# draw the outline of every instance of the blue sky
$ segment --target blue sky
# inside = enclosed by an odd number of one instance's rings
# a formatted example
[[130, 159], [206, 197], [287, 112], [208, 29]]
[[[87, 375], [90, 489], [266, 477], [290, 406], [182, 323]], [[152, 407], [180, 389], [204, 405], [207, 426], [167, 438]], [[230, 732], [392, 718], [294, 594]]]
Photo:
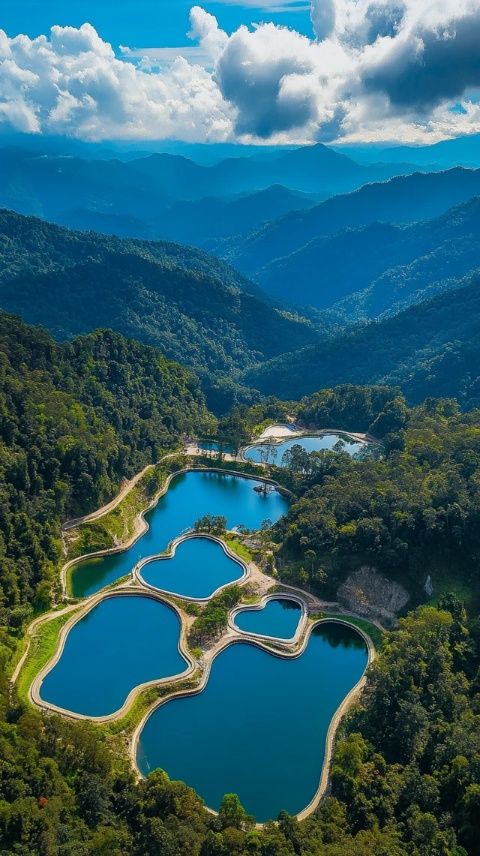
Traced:
[[[10, 37], [21, 32], [33, 37], [47, 33], [53, 24], [79, 26], [85, 22], [91, 23], [102, 37], [116, 46], [120, 44], [139, 47], [179, 46], [188, 43], [186, 35], [189, 29], [188, 14], [196, 0], [21, 0], [2, 0], [0, 11], [0, 25]], [[307, 35], [312, 36], [312, 29], [308, 7], [308, 0], [291, 0], [288, 7], [280, 12], [269, 10], [272, 0], [265, 0], [265, 8], [253, 6], [255, 0], [248, 3], [236, 5], [230, 0], [222, 2], [199, 2], [205, 9], [215, 15], [223, 29], [230, 32], [242, 24], [269, 21], [289, 26]], [[286, 0], [279, 0], [278, 6], [284, 4]]]

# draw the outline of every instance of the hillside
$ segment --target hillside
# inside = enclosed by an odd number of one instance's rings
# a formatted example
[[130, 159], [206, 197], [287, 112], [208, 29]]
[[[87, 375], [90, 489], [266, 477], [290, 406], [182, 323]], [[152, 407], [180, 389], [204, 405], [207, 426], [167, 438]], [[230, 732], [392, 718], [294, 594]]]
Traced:
[[262, 268], [275, 260], [290, 255], [321, 236], [330, 236], [349, 228], [358, 228], [379, 222], [406, 224], [437, 217], [452, 207], [480, 194], [480, 171], [457, 168], [438, 173], [420, 173], [394, 178], [386, 182], [367, 185], [352, 193], [336, 196], [305, 212], [293, 212], [276, 221], [248, 234], [218, 245], [217, 252], [248, 275], [255, 277]]
[[107, 327], [161, 349], [164, 354], [196, 368], [210, 387], [214, 376], [220, 378], [260, 361], [315, 341], [316, 335], [306, 322], [287, 316], [267, 303], [234, 271], [203, 253], [173, 244], [126, 241], [97, 235], [71, 232], [44, 222], [4, 211], [0, 213], [0, 306], [7, 311], [20, 314], [26, 321], [47, 327], [57, 339], [66, 339], [99, 327]]
[[426, 302], [414, 306], [392, 318], [357, 328], [330, 341], [286, 355], [246, 373], [246, 381], [267, 394], [273, 394], [286, 399], [312, 392], [317, 389], [342, 383], [383, 383], [400, 386], [410, 401], [419, 402], [428, 396], [457, 397], [463, 408], [477, 407], [480, 403], [480, 282], [475, 278], [466, 284]]
[[349, 323], [364, 318], [375, 318], [385, 313], [395, 312], [442, 289], [442, 283], [463, 277], [480, 266], [480, 201], [478, 197], [452, 208], [437, 218], [402, 227], [379, 222], [357, 229], [349, 229], [335, 235], [317, 238], [295, 253], [271, 263], [258, 273], [257, 280], [264, 290], [281, 300], [287, 300], [294, 277], [297, 302], [321, 309], [332, 307], [336, 316]]

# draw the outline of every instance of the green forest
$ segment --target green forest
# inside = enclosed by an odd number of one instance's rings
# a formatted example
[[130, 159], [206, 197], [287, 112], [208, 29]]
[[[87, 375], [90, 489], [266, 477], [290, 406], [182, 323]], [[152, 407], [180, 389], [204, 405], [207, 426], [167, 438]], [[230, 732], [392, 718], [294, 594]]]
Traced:
[[[241, 440], [255, 422], [285, 415], [285, 405], [274, 401], [232, 412], [218, 427], [192, 374], [145, 346], [133, 343], [116, 333], [101, 331], [58, 346], [47, 334], [3, 313], [0, 317], [1, 389], [1, 528], [0, 854], [23, 856], [230, 856], [297, 856], [475, 856], [480, 833], [480, 789], [479, 624], [471, 609], [476, 590], [478, 479], [480, 432], [477, 413], [462, 414], [454, 401], [429, 401], [412, 411], [395, 389], [346, 387], [319, 393], [294, 406], [298, 417], [313, 425], [318, 420], [333, 426], [349, 412], [358, 429], [374, 431], [386, 443], [384, 459], [352, 460], [341, 454], [313, 454], [301, 469], [283, 474], [295, 496], [288, 516], [275, 527], [282, 575], [289, 579], [306, 569], [305, 586], [329, 588], [338, 582], [347, 552], [354, 564], [368, 560], [419, 589], [427, 569], [448, 569], [452, 586], [461, 579], [470, 595], [465, 608], [457, 594], [441, 594], [434, 606], [419, 606], [386, 635], [362, 703], [344, 725], [335, 746], [331, 792], [314, 815], [302, 823], [282, 812], [277, 823], [257, 829], [234, 795], [226, 795], [218, 817], [211, 816], [191, 789], [158, 771], [137, 782], [125, 754], [91, 723], [71, 723], [57, 716], [46, 716], [22, 702], [9, 687], [8, 677], [29, 618], [47, 609], [56, 594], [61, 553], [60, 530], [63, 519], [92, 509], [112, 496], [121, 480], [176, 446], [181, 434], [200, 430]], [[191, 633], [195, 642], [222, 625], [236, 588], [213, 601]]]

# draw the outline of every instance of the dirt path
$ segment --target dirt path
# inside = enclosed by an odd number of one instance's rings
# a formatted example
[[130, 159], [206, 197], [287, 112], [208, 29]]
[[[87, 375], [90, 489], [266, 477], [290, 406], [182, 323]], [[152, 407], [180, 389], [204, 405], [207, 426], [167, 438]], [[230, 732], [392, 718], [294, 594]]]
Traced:
[[119, 492], [111, 501], [100, 508], [88, 514], [81, 517], [71, 519], [65, 522], [62, 527], [64, 532], [83, 524], [87, 522], [93, 521], [113, 510], [126, 496], [135, 485], [142, 479], [146, 472], [153, 468], [154, 464], [149, 464], [142, 470], [129, 480], [125, 481]]

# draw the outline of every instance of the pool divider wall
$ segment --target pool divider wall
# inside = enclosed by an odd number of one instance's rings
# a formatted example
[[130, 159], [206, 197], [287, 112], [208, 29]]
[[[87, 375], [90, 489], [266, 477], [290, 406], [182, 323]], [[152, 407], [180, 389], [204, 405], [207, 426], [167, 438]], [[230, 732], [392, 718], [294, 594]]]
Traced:
[[[105, 723], [123, 718], [129, 711], [138, 695], [146, 688], [179, 682], [191, 676], [200, 665], [188, 650], [185, 624], [180, 608], [168, 599], [169, 593], [150, 587], [137, 575], [140, 586], [136, 587], [127, 582], [112, 588], [111, 584], [85, 600], [61, 629], [55, 654], [35, 677], [29, 689], [29, 698], [38, 707], [74, 719]], [[39, 692], [44, 678], [60, 659], [70, 630], [89, 612], [106, 599], [125, 595], [150, 597], [159, 601], [176, 612], [180, 622], [178, 649], [188, 667], [177, 675], [146, 682], [133, 687], [121, 708], [110, 715], [96, 717], [75, 713], [50, 704], [41, 699]], [[136, 759], [139, 738], [146, 722], [158, 707], [174, 699], [199, 694], [207, 684], [213, 662], [220, 653], [232, 644], [250, 644], [273, 656], [286, 659], [300, 657], [306, 648], [313, 629], [323, 623], [338, 623], [349, 627], [362, 637], [367, 647], [367, 662], [362, 676], [346, 696], [333, 716], [327, 733], [324, 759], [318, 788], [310, 803], [296, 816], [302, 820], [315, 810], [327, 789], [335, 734], [341, 720], [364, 687], [368, 668], [374, 660], [375, 648], [368, 634], [347, 620], [325, 617], [312, 621], [308, 621], [308, 604], [301, 597], [281, 592], [275, 592], [262, 598], [259, 604], [244, 604], [231, 610], [226, 634], [205, 656], [200, 680], [197, 687], [175, 690], [155, 701], [142, 717], [134, 731], [130, 743], [130, 757], [137, 775], [141, 776]], [[301, 604], [302, 617], [293, 641], [245, 632], [233, 626], [233, 614], [242, 610], [260, 608], [270, 599], [292, 599]], [[261, 476], [218, 467], [187, 466], [169, 474], [163, 486], [146, 508], [137, 515], [137, 529], [129, 540], [123, 544], [77, 557], [64, 564], [61, 573], [63, 592], [67, 595], [67, 571], [74, 566], [94, 558], [126, 551], [148, 531], [149, 526], [144, 515], [154, 508], [177, 476], [193, 471], [204, 472], [216, 472], [270, 484], [284, 496], [292, 496], [290, 492], [272, 479]], [[179, 537], [170, 544], [173, 549], [180, 541], [190, 537], [207, 537], [220, 541], [227, 555], [243, 566], [245, 571], [242, 582], [248, 577], [248, 566], [241, 558], [232, 553], [222, 539], [198, 533], [190, 533]], [[319, 434], [333, 433], [333, 429], [326, 429]], [[171, 558], [173, 554], [150, 558]], [[182, 596], [180, 600], [191, 600]], [[273, 649], [269, 643], [276, 643]], [[356, 438], [347, 432], [341, 432]]]
[[[277, 592], [264, 595], [258, 603], [250, 604], [242, 604], [233, 608], [229, 616], [228, 625], [231, 630], [242, 635], [242, 637], [253, 638], [292, 647], [297, 644], [305, 631], [308, 620], [308, 609], [305, 600], [299, 596], [288, 593]], [[235, 620], [240, 613], [250, 611], [262, 611], [266, 606], [268, 602], [278, 600], [289, 600], [299, 605], [301, 610], [301, 613], [296, 631], [293, 637], [287, 638], [278, 637], [243, 630], [236, 625]]]
[[[190, 532], [179, 536], [172, 541], [167, 552], [150, 556], [139, 561], [133, 568], [133, 576], [141, 586], [148, 590], [193, 603], [205, 604], [225, 589], [231, 586], [244, 584], [250, 576], [249, 566], [242, 558], [232, 552], [226, 543], [220, 537], [207, 533]], [[145, 566], [155, 561], [171, 561], [174, 557], [178, 546], [187, 541], [196, 539], [209, 540], [219, 545], [228, 558], [240, 566], [242, 570], [242, 574], [239, 578], [223, 584], [206, 597], [200, 598], [189, 596], [155, 586], [144, 579], [141, 572]]]
[[[272, 479], [259, 475], [250, 474], [228, 469], [212, 467], [188, 466], [175, 471], [168, 475], [164, 485], [145, 508], [139, 512], [136, 518], [137, 526], [132, 536], [125, 542], [120, 545], [85, 554], [67, 561], [62, 567], [60, 572], [63, 597], [68, 597], [68, 572], [76, 565], [81, 564], [90, 560], [127, 551], [149, 530], [149, 525], [144, 516], [156, 507], [160, 499], [166, 494], [173, 479], [181, 475], [191, 472], [214, 472], [239, 477], [272, 485], [280, 494], [288, 498], [292, 496], [291, 492]], [[101, 516], [96, 519], [101, 520]]]
[[[158, 700], [148, 709], [134, 730], [130, 743], [130, 758], [138, 778], [144, 778], [137, 764], [137, 753], [142, 731], [149, 719], [158, 708], [175, 699], [197, 695], [204, 690], [208, 682], [214, 661], [225, 649], [234, 644], [248, 644], [258, 648], [273, 656], [283, 659], [295, 659], [301, 656], [305, 651], [313, 631], [316, 627], [326, 623], [334, 623], [346, 626], [355, 632], [364, 640], [367, 650], [367, 661], [363, 672], [358, 681], [345, 697], [333, 715], [326, 736], [324, 757], [318, 787], [310, 803], [295, 816], [302, 821], [315, 811], [327, 790], [336, 732], [341, 721], [362, 691], [366, 682], [366, 673], [375, 658], [375, 648], [371, 639], [365, 631], [348, 621], [338, 618], [323, 617], [305, 624], [302, 643], [293, 651], [288, 650], [288, 645], [280, 647], [281, 640], [274, 639], [279, 647], [273, 649], [256, 635], [235, 631], [236, 636], [224, 637], [211, 649], [200, 680], [196, 687], [177, 690]], [[217, 815], [216, 811], [207, 806], [207, 810], [212, 814]], [[256, 823], [257, 828], [264, 827], [264, 823]], [[306, 610], [308, 605], [304, 604]]]
[[[171, 602], [162, 596], [160, 592], [151, 592], [138, 587], [125, 586], [114, 590], [101, 592], [89, 598], [81, 609], [72, 616], [61, 629], [55, 653], [35, 677], [29, 689], [29, 698], [35, 705], [44, 710], [61, 714], [71, 719], [84, 720], [100, 723], [104, 723], [120, 719], [125, 716], [133, 704], [136, 698], [144, 689], [184, 680], [192, 675], [198, 666], [196, 661], [188, 650], [185, 625], [181, 611], [176, 604]], [[177, 649], [187, 665], [184, 671], [175, 675], [151, 680], [137, 685], [129, 693], [122, 707], [110, 714], [102, 716], [94, 716], [77, 713], [50, 703], [41, 698], [40, 692], [43, 681], [47, 675], [59, 661], [63, 653], [68, 636], [73, 627], [99, 605], [106, 600], [124, 596], [139, 596], [155, 600], [172, 610], [178, 616], [180, 628]]]

